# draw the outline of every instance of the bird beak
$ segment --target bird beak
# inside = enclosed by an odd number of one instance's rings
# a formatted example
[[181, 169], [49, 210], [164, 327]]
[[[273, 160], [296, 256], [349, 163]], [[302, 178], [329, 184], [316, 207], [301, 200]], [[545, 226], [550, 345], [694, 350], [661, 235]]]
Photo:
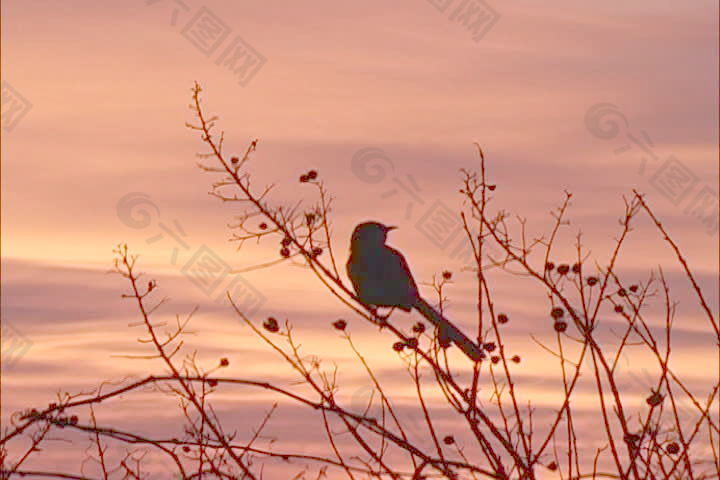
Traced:
[[389, 231], [399, 228], [395, 226], [386, 226], [385, 228], [386, 232]]

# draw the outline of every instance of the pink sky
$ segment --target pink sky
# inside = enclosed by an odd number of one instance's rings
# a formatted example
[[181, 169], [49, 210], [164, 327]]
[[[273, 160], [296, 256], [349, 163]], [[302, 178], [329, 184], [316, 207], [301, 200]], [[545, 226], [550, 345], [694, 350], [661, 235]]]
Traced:
[[[213, 177], [198, 170], [194, 154], [203, 148], [198, 135], [184, 127], [193, 80], [203, 84], [206, 111], [219, 115], [228, 150], [241, 154], [254, 138], [261, 139], [252, 166], [256, 185], [276, 183], [275, 203], [312, 198], [296, 177], [314, 167], [335, 198], [333, 219], [336, 250], [345, 256], [353, 225], [370, 218], [400, 226], [390, 242], [406, 254], [418, 280], [425, 283], [444, 268], [457, 273], [451, 296], [457, 322], [470, 326], [473, 304], [473, 273], [460, 271], [464, 263], [451, 255], [452, 245], [437, 246], [415, 226], [436, 201], [456, 211], [461, 206], [459, 169], [480, 167], [473, 141], [482, 144], [491, 180], [498, 184], [494, 205], [526, 217], [531, 232], [546, 232], [550, 210], [561, 202], [564, 189], [573, 192], [572, 223], [562, 234], [556, 255], [571, 259], [574, 235], [581, 228], [594, 259], [605, 260], [616, 234], [625, 196], [641, 190], [683, 251], [705, 290], [714, 312], [718, 312], [717, 202], [698, 219], [695, 200], [701, 192], [718, 197], [718, 9], [716, 1], [673, 2], [662, 0], [587, 2], [488, 1], [500, 16], [481, 40], [426, 0], [344, 2], [279, 0], [264, 2], [186, 1], [187, 11], [171, 0], [110, 2], [3, 1], [2, 6], [3, 136], [2, 147], [2, 320], [31, 341], [31, 348], [3, 373], [2, 420], [21, 408], [49, 403], [60, 387], [78, 391], [145, 371], [146, 365], [110, 357], [136, 350], [135, 311], [118, 297], [126, 286], [118, 276], [105, 276], [115, 244], [126, 241], [172, 301], [162, 314], [169, 318], [201, 305], [192, 343], [211, 365], [219, 356], [230, 356], [233, 368], [251, 353], [258, 360], [249, 371], [238, 368], [228, 374], [266, 376], [278, 369], [278, 360], [260, 347], [228, 310], [214, 305], [179, 270], [203, 243], [236, 269], [278, 258], [273, 241], [236, 252], [226, 225], [239, 210], [207, 195]], [[353, 369], [347, 349], [325, 325], [347, 313], [308, 272], [288, 265], [243, 275], [266, 299], [256, 318], [271, 314], [294, 319], [308, 351], [326, 351], [329, 359]], [[712, 343], [702, 343], [702, 321], [683, 276], [649, 222], [639, 221], [622, 263], [628, 278], [642, 280], [650, 269], [662, 265], [681, 304], [676, 362], [700, 386], [719, 381], [715, 365], [699, 368], [693, 363], [698, 355], [712, 355]], [[537, 326], [545, 311], [545, 298], [536, 292], [532, 300], [518, 303], [515, 280], [497, 275], [497, 297], [514, 318], [509, 331], [515, 348], [533, 359], [522, 373], [536, 379], [553, 373], [542, 369], [552, 361], [528, 337], [551, 334]], [[222, 20], [230, 33], [206, 56], [181, 32], [202, 7]], [[266, 61], [245, 84], [218, 60], [238, 35]], [[357, 340], [391, 379], [402, 367], [388, 349], [392, 339], [358, 322]], [[132, 228], [117, 215], [118, 202], [132, 192], [146, 193], [156, 208], [147, 228]], [[613, 138], [601, 139], [586, 127], [587, 110], [598, 103], [609, 103], [627, 122]], [[389, 160], [382, 181], [369, 184], [352, 166], [353, 155], [365, 148], [381, 149]], [[681, 168], [693, 181], [672, 200], [663, 191], [663, 168]], [[161, 232], [160, 224], [182, 226], [187, 245], [172, 265], [173, 240], [147, 241]], [[32, 106], [11, 126], [11, 101], [5, 81]], [[394, 183], [394, 179], [417, 184], [415, 201]], [[641, 150], [632, 139], [652, 144], [650, 154]], [[535, 398], [542, 399], [542, 382], [535, 382]]]

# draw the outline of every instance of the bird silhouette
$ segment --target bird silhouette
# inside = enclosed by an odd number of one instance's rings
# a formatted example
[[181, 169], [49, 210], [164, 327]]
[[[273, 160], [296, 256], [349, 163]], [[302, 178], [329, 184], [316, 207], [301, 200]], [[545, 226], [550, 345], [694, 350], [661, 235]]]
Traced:
[[351, 237], [350, 256], [347, 263], [347, 272], [359, 299], [366, 304], [378, 307], [395, 307], [407, 312], [415, 309], [438, 328], [438, 336], [441, 346], [448, 347], [451, 340], [473, 361], [479, 361], [482, 356], [481, 349], [419, 295], [417, 286], [404, 256], [398, 251], [386, 245], [387, 233], [396, 228], [376, 222], [365, 222], [356, 226]]

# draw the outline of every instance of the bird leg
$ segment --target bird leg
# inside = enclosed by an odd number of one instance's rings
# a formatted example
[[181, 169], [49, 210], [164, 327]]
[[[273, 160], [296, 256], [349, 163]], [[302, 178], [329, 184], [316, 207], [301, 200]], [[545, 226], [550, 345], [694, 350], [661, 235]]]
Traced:
[[381, 315], [378, 311], [377, 307], [371, 307], [371, 311], [376, 322], [380, 327], [381, 329], [387, 326], [388, 324], [387, 320], [390, 316], [394, 310], [394, 307], [390, 309], [390, 311], [385, 315]]

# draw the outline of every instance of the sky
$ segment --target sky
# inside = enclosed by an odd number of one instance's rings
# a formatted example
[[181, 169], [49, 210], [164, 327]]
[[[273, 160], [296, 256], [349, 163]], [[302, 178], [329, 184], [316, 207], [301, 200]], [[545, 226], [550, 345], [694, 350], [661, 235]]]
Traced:
[[[451, 315], [464, 328], [473, 328], [474, 275], [455, 253], [460, 236], [431, 236], [423, 222], [439, 209], [457, 212], [462, 208], [460, 169], [480, 169], [475, 141], [483, 147], [489, 178], [496, 185], [491, 206], [526, 219], [526, 230], [536, 237], [550, 232], [552, 211], [571, 191], [570, 224], [562, 228], [555, 247], [557, 261], [573, 262], [575, 236], [581, 231], [592, 263], [605, 264], [620, 230], [618, 222], [634, 189], [642, 193], [687, 259], [718, 318], [718, 5], [712, 1], [673, 2], [662, 0], [545, 3], [519, 0], [481, 2], [490, 19], [475, 28], [452, 14], [462, 0], [259, 2], [136, 0], [116, 2], [18, 0], [2, 2], [2, 313], [3, 323], [2, 424], [18, 409], [50, 403], [58, 391], [84, 392], [107, 380], [119, 381], [163, 366], [119, 356], [143, 351], [135, 308], [119, 296], [128, 288], [122, 277], [108, 274], [116, 244], [126, 242], [147, 276], [157, 278], [168, 303], [157, 315], [170, 321], [198, 307], [186, 347], [212, 368], [221, 356], [231, 359], [227, 374], [291, 382], [291, 371], [241, 323], [222, 300], [222, 292], [247, 284], [256, 300], [253, 318], [260, 322], [269, 315], [291, 320], [306, 351], [346, 370], [346, 397], [362, 399], [366, 388], [349, 348], [328, 325], [338, 317], [349, 318], [356, 342], [401, 395], [407, 395], [404, 366], [390, 347], [394, 338], [353, 317], [308, 270], [288, 264], [224, 276], [210, 293], [197, 286], [185, 268], [198, 252], [210, 252], [230, 269], [241, 270], [279, 258], [277, 239], [236, 247], [228, 227], [243, 208], [208, 195], [216, 176], [198, 170], [196, 153], [204, 151], [198, 134], [184, 126], [194, 118], [188, 106], [194, 81], [202, 84], [205, 111], [218, 116], [228, 154], [241, 155], [255, 138], [259, 141], [249, 166], [256, 189], [273, 183], [272, 204], [313, 203], [314, 190], [297, 177], [314, 168], [333, 198], [332, 231], [338, 262], [344, 263], [353, 226], [370, 219], [398, 226], [389, 243], [404, 252], [418, 281], [424, 284], [445, 269], [454, 273], [448, 291]], [[700, 390], [719, 381], [717, 362], [696, 359], [718, 357], [693, 292], [667, 244], [647, 218], [639, 218], [620, 261], [623, 277], [638, 283], [661, 266], [678, 304], [673, 354], [676, 368]], [[547, 297], [525, 280], [493, 271], [494, 299], [511, 316], [506, 342], [525, 359], [517, 368], [527, 379], [528, 395], [548, 409], [557, 402], [555, 359], [531, 339], [554, 339], [547, 322]], [[625, 363], [643, 380], [627, 384], [641, 402], [653, 375], [638, 358]], [[297, 445], [315, 444], [299, 436], [290, 409], [273, 429]], [[142, 426], [130, 399], [105, 418]], [[69, 469], [78, 463], [50, 451], [34, 465], [64, 461]], [[263, 412], [268, 399], [247, 399], [249, 411]], [[233, 418], [232, 394], [217, 400]], [[397, 324], [408, 326], [417, 318], [397, 312]], [[21, 348], [10, 351], [6, 338], [20, 339]], [[162, 418], [157, 429], [171, 428], [172, 417]], [[607, 316], [608, 333], [616, 320]]]

